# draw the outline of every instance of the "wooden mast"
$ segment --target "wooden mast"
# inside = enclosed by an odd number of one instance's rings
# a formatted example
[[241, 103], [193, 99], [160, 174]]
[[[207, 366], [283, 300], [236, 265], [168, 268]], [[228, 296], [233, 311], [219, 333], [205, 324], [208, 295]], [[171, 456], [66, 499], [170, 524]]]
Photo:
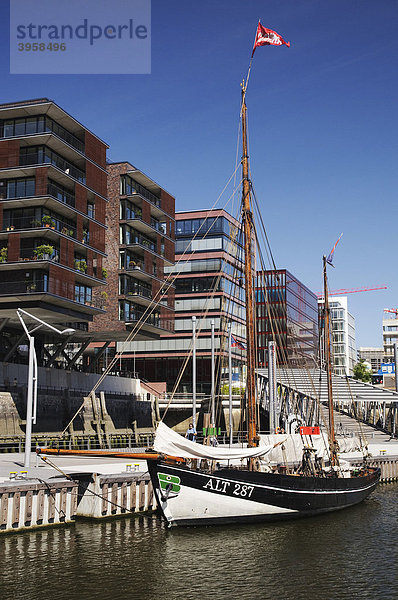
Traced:
[[255, 354], [254, 301], [253, 272], [252, 258], [253, 222], [253, 216], [251, 211], [250, 196], [251, 194], [249, 176], [249, 162], [247, 146], [247, 109], [245, 99], [247, 81], [242, 83], [242, 103], [241, 108], [242, 130], [242, 214], [244, 238], [244, 248], [245, 262], [244, 266], [245, 280], [246, 315], [247, 362], [246, 407], [246, 416], [248, 435], [248, 447], [256, 447], [258, 443], [256, 409], [256, 398], [255, 369], [256, 365]]
[[331, 465], [334, 466], [338, 465], [338, 460], [337, 453], [338, 447], [335, 436], [334, 415], [332, 385], [331, 362], [330, 333], [330, 313], [328, 296], [327, 277], [327, 261], [326, 256], [323, 256], [323, 268], [324, 290], [324, 323], [325, 345], [326, 373], [327, 371], [328, 401], [329, 425], [328, 435], [330, 451], [330, 457]]

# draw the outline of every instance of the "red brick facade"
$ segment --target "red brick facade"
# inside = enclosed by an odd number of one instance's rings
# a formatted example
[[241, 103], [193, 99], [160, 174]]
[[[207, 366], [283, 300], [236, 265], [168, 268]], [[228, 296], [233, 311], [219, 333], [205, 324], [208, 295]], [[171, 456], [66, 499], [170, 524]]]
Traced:
[[0, 168], [4, 168], [18, 166], [19, 164], [20, 140], [2, 140], [0, 143]]
[[[25, 271], [30, 271], [38, 274], [35, 280], [48, 283], [48, 292], [59, 297], [49, 310], [49, 320], [52, 312], [66, 314], [70, 309], [78, 321], [87, 321], [99, 311], [94, 307], [90, 308], [91, 289], [105, 287], [102, 277], [102, 255], [105, 251], [105, 212], [107, 188], [106, 163], [106, 144], [81, 126], [78, 132], [76, 127], [77, 121], [50, 100], [40, 99], [26, 102], [0, 105], [1, 119], [13, 119], [21, 117], [21, 105], [24, 116], [37, 115], [37, 103], [43, 106], [43, 114], [48, 114], [68, 131], [68, 122], [77, 139], [85, 139], [85, 149], [82, 154], [83, 161], [75, 163], [69, 147], [70, 140], [59, 131], [57, 135], [57, 155], [86, 173], [86, 184], [80, 183], [73, 177], [73, 170], [63, 168], [62, 164], [37, 166], [33, 164], [16, 174], [8, 168], [20, 166], [20, 152], [35, 143], [34, 132], [28, 136], [21, 135], [16, 139], [0, 139], [0, 178], [2, 182], [0, 204], [0, 229], [3, 224], [4, 211], [7, 211], [7, 223], [12, 225], [7, 238], [0, 246], [8, 248], [7, 262], [14, 262], [13, 271], [0, 265], [0, 277], [4, 283], [17, 280], [21, 285], [17, 291], [22, 307], [24, 301], [31, 302], [30, 290], [24, 287]], [[26, 193], [18, 207], [7, 202], [6, 194], [15, 195], [15, 188], [7, 185], [7, 181], [16, 178], [23, 179], [35, 177], [35, 189], [28, 183], [17, 186], [18, 194]], [[51, 256], [44, 257], [40, 264], [29, 262], [35, 260], [37, 247], [44, 244], [52, 246], [54, 250]], [[35, 219], [27, 218], [19, 211], [34, 207]], [[87, 262], [87, 270], [82, 263], [78, 271], [75, 258]], [[54, 222], [53, 226], [45, 222], [43, 217], [50, 217]], [[42, 138], [38, 137], [37, 145], [43, 144]], [[78, 283], [80, 287], [75, 297], [75, 287]], [[52, 299], [47, 297], [48, 306], [51, 306]], [[88, 209], [88, 202], [95, 207]], [[87, 305], [83, 298], [88, 298]], [[49, 188], [49, 178], [52, 184]]]
[[[134, 306], [134, 296], [119, 295], [119, 277], [126, 277], [131, 285], [151, 286], [151, 297], [155, 298], [161, 286], [161, 281], [164, 276], [164, 261], [161, 255], [161, 246], [163, 242], [165, 256], [170, 262], [174, 262], [174, 241], [159, 233], [153, 232], [150, 238], [156, 244], [156, 253], [146, 249], [124, 246], [120, 246], [120, 227], [128, 226], [126, 222], [120, 220], [120, 176], [134, 171], [134, 167], [129, 163], [125, 162], [108, 165], [108, 201], [106, 219], [107, 229], [105, 235], [105, 247], [107, 255], [103, 262], [108, 274], [107, 279], [107, 314], [96, 316], [89, 329], [96, 331], [104, 330], [119, 332], [126, 331], [125, 323], [119, 317], [119, 302], [131, 302]], [[139, 280], [135, 276], [134, 271], [119, 269], [120, 252], [126, 254], [130, 252], [134, 257], [138, 251], [140, 259], [143, 264]], [[159, 188], [160, 206], [165, 213], [161, 220], [167, 223], [167, 232], [169, 232], [170, 222], [174, 223], [174, 198]], [[162, 327], [173, 328], [174, 295], [172, 293], [168, 299], [168, 305], [172, 310], [159, 306], [155, 307], [155, 312], [160, 313], [159, 334]], [[139, 220], [151, 225], [151, 218], [154, 205], [143, 196], [138, 195], [130, 200], [141, 208], [142, 214]], [[146, 311], [147, 305], [137, 304], [137, 311], [142, 312]], [[139, 235], [147, 237], [145, 233], [138, 231]], [[169, 212], [164, 208], [163, 203], [167, 205]], [[174, 237], [174, 225], [172, 228]], [[96, 291], [97, 297], [100, 292]], [[135, 178], [132, 172], [131, 177]]]

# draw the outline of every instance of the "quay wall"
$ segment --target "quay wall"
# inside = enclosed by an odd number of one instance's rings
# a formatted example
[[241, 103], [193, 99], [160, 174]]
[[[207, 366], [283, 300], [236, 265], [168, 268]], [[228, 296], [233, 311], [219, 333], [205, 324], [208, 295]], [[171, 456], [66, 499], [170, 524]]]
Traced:
[[78, 491], [78, 483], [67, 480], [62, 480], [43, 482], [35, 482], [20, 480], [0, 483], [0, 533], [22, 531], [27, 529], [51, 526], [57, 526], [69, 523], [75, 518], [77, 505]]
[[[68, 371], [52, 367], [38, 367], [38, 382], [40, 387], [83, 390], [88, 394], [98, 381], [99, 375], [92, 373], [83, 373], [76, 371]], [[123, 377], [107, 375], [99, 387], [99, 391], [114, 393], [131, 394], [140, 394], [140, 380]], [[18, 385], [27, 385], [28, 369], [28, 365], [0, 362], [0, 384], [11, 386], [16, 378]]]
[[[68, 435], [79, 434], [102, 434], [111, 434], [115, 432], [131, 432], [135, 427], [144, 428], [152, 428], [156, 417], [156, 396], [142, 386], [140, 380], [111, 376], [107, 376], [96, 392], [98, 399], [93, 407], [90, 399], [70, 425], [70, 421], [76, 414], [98, 379], [98, 375], [74, 372], [69, 372], [54, 368], [39, 368], [38, 382], [37, 423], [33, 427], [33, 434], [60, 434], [66, 427]], [[0, 363], [0, 438], [19, 438], [23, 441], [25, 430], [27, 386], [27, 365], [21, 365]], [[7, 444], [7, 439], [0, 439], [0, 444]]]
[[99, 475], [94, 473], [77, 475], [74, 480], [51, 480], [40, 482], [25, 480], [0, 482], [0, 534], [16, 532], [43, 527], [61, 526], [76, 522], [81, 518], [88, 519], [98, 519], [146, 514], [156, 509], [156, 503], [151, 482], [148, 474], [130, 473], [115, 475]]
[[[367, 462], [367, 464], [372, 467], [379, 467], [381, 470], [381, 482], [392, 482], [398, 480], [398, 456], [389, 455], [385, 456], [371, 457]], [[358, 461], [354, 459], [351, 459], [344, 457], [351, 465], [360, 467], [363, 464], [362, 461]]]

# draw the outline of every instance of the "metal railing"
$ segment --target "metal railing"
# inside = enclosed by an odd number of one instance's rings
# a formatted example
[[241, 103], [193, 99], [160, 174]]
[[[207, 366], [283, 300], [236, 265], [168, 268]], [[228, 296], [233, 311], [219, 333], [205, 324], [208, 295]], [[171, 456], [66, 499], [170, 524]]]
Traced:
[[139, 234], [137, 234], [134, 230], [130, 236], [130, 238], [128, 242], [126, 239], [126, 245], [132, 245], [137, 244], [144, 248], [144, 249], [148, 249], [154, 252], [156, 252], [156, 244], [151, 240]]
[[75, 207], [75, 197], [72, 193], [67, 192], [61, 187], [53, 183], [49, 182], [47, 188], [48, 194], [60, 201], [70, 206]]
[[70, 224], [65, 222], [54, 216], [50, 216], [51, 222], [47, 223], [40, 219], [36, 219], [32, 220], [31, 218], [23, 217], [16, 217], [12, 214], [4, 214], [3, 230], [8, 231], [30, 229], [46, 229], [50, 228], [70, 237], [76, 238], [76, 228]]
[[10, 282], [4, 281], [0, 282], [0, 295], [25, 294], [29, 294], [41, 292], [42, 293], [48, 291], [48, 279], [35, 279], [34, 281], [24, 280], [19, 280]]
[[29, 152], [20, 155], [20, 166], [33, 166], [39, 164], [49, 164], [59, 168], [67, 174], [73, 177], [82, 183], [86, 183], [86, 176], [84, 172], [77, 167], [54, 152], [50, 151], [46, 147], [46, 154], [37, 151]]
[[85, 147], [83, 142], [51, 118], [39, 115], [34, 122], [32, 119], [15, 119], [13, 123], [9, 123], [4, 129], [2, 138], [16, 137], [20, 137], [28, 135], [41, 134], [51, 132], [58, 136], [70, 145], [82, 153], [84, 153]]
[[152, 290], [142, 285], [138, 284], [134, 284], [127, 290], [126, 290], [125, 294], [128, 298], [136, 296], [141, 296], [145, 298], [150, 299], [152, 298]]

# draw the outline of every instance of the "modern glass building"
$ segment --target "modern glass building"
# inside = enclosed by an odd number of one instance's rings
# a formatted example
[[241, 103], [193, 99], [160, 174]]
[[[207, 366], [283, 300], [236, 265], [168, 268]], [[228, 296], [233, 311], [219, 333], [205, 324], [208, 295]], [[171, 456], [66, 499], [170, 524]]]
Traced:
[[286, 269], [261, 271], [257, 273], [256, 298], [256, 318], [259, 365], [266, 367], [268, 363], [267, 354], [269, 341], [275, 341], [277, 352], [277, 364], [294, 367], [305, 366], [313, 367], [317, 360], [318, 354], [318, 297]]
[[[346, 296], [338, 297], [332, 296], [329, 300], [331, 329], [331, 334], [332, 366], [333, 372], [339, 375], [353, 375], [353, 368], [357, 360], [355, 326], [355, 318], [348, 312], [348, 302]], [[319, 300], [320, 310], [324, 306], [323, 300]]]
[[[192, 317], [196, 317], [196, 328], [198, 335], [196, 344], [197, 366], [197, 393], [209, 394], [211, 383], [211, 322], [214, 321], [215, 337], [216, 370], [219, 381], [226, 373], [228, 356], [227, 337], [227, 324], [231, 322], [233, 335], [237, 343], [233, 348], [233, 380], [239, 384], [246, 351], [239, 348], [239, 342], [245, 342], [245, 316], [243, 278], [242, 247], [240, 239], [241, 231], [238, 222], [224, 210], [186, 211], [176, 213], [176, 264], [172, 267], [165, 267], [165, 272], [175, 286], [175, 333], [171, 335], [162, 335], [160, 339], [138, 342], [129, 348], [136, 354], [130, 355], [140, 376], [151, 381], [166, 381], [168, 390], [173, 390], [181, 368], [189, 353], [192, 340]], [[188, 361], [186, 369], [178, 386], [178, 392], [192, 392], [192, 361]]]

